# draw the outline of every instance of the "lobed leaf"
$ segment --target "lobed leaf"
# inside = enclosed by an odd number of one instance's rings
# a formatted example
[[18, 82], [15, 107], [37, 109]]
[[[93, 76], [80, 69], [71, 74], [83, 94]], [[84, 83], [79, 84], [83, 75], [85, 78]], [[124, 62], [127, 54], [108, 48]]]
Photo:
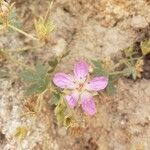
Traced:
[[36, 65], [35, 66], [36, 72], [38, 76], [42, 78], [45, 77], [46, 73], [47, 75], [47, 70], [46, 69], [41, 62], [38, 61]]
[[129, 77], [132, 73], [132, 68], [125, 68], [123, 71], [123, 75], [127, 77]]
[[113, 82], [109, 82], [106, 88], [106, 91], [109, 96], [110, 94], [110, 96], [115, 94], [116, 90], [116, 88]]
[[108, 77], [109, 73], [103, 68], [101, 62], [99, 61], [92, 60], [92, 62], [94, 66], [93, 75], [96, 76], [104, 76]]
[[48, 72], [46, 68], [43, 66], [41, 62], [38, 62], [35, 67], [35, 71], [30, 70], [26, 70], [21, 73], [21, 76], [24, 82], [27, 82], [25, 83], [29, 84], [26, 90], [25, 94], [28, 95], [35, 94], [39, 93], [38, 94], [44, 91], [47, 87], [50, 81], [47, 73]]
[[21, 75], [22, 78], [24, 82], [29, 83], [33, 82], [32, 83], [39, 81], [38, 80], [38, 74], [37, 76], [36, 72], [30, 70], [26, 70], [22, 72]]
[[119, 77], [119, 75], [109, 75], [109, 80], [108, 84], [106, 88], [106, 91], [108, 95], [112, 95], [115, 94], [116, 90], [116, 85], [115, 85]]

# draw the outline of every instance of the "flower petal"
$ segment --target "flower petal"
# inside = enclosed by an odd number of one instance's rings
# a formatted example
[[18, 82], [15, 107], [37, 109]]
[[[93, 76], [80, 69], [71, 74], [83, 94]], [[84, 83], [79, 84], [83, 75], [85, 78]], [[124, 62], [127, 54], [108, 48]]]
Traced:
[[105, 77], [101, 77], [103, 76], [99, 77], [96, 77], [91, 80], [86, 86], [86, 89], [90, 91], [97, 91], [102, 90], [106, 87], [108, 83], [108, 79]]
[[86, 75], [87, 77], [88, 71], [88, 65], [85, 61], [81, 60], [75, 64], [74, 69], [74, 73], [75, 77], [77, 80], [81, 80], [85, 79]]
[[85, 92], [81, 95], [82, 107], [83, 109], [87, 114], [91, 116], [95, 114], [96, 112], [96, 108], [95, 103], [91, 94], [87, 92]]
[[54, 84], [59, 87], [61, 88], [65, 88], [74, 89], [75, 87], [75, 85], [72, 77], [71, 76], [64, 73], [56, 73], [53, 79]]
[[76, 105], [79, 98], [79, 93], [77, 92], [73, 92], [72, 94], [68, 95], [65, 97], [67, 101], [69, 106], [72, 108], [74, 108]]

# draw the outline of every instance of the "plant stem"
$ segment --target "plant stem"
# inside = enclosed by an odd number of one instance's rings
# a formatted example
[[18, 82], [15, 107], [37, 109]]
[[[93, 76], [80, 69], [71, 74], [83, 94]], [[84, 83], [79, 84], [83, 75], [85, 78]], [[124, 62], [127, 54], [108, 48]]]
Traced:
[[142, 58], [142, 56], [140, 57], [132, 58], [120, 60], [119, 62], [112, 67], [112, 71], [113, 70], [123, 64], [126, 64], [127, 61], [133, 60], [137, 60]]
[[137, 60], [143, 58], [143, 56], [139, 56], [141, 57], [130, 58], [129, 60]]
[[7, 50], [7, 52], [21, 52], [26, 51], [30, 49], [34, 49], [42, 47], [44, 45], [39, 45], [41, 46], [33, 46], [35, 47], [29, 46], [21, 48], [18, 48], [14, 50]]
[[122, 60], [121, 60], [116, 64], [112, 67], [112, 71], [113, 70], [126, 62], [125, 61], [124, 59]]
[[123, 71], [117, 71], [110, 73], [110, 75], [116, 75], [123, 74]]
[[37, 41], [38, 41], [40, 40], [27, 33], [20, 29], [19, 29], [16, 27], [12, 25], [8, 24], [8, 28], [9, 27], [15, 31], [16, 31], [31, 39]]
[[53, 4], [53, 0], [51, 0], [51, 2], [50, 3], [47, 11], [44, 19], [44, 22], [45, 24], [49, 16], [50, 12], [51, 9]]
[[44, 104], [43, 101], [44, 94], [46, 93], [47, 89], [45, 90], [40, 94], [38, 95], [37, 102], [35, 108], [36, 113], [37, 112], [41, 112], [43, 105]]
[[23, 150], [21, 141], [19, 139], [18, 144], [18, 150]]

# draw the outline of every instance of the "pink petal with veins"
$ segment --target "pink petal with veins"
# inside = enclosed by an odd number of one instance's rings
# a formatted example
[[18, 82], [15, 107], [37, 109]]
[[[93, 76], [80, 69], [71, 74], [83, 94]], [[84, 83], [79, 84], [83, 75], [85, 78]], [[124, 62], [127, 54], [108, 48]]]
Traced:
[[59, 87], [65, 89], [63, 88], [74, 89], [75, 88], [75, 84], [73, 78], [71, 76], [64, 73], [56, 73], [53, 79], [54, 84]]
[[65, 97], [67, 101], [69, 106], [72, 108], [74, 108], [76, 105], [79, 98], [79, 93], [77, 92], [73, 92], [72, 94], [68, 95]]
[[95, 103], [91, 94], [87, 92], [84, 92], [81, 96], [81, 102], [82, 108], [87, 114], [91, 116], [95, 114], [96, 112], [96, 108]]
[[86, 75], [87, 77], [88, 71], [88, 65], [85, 61], [81, 60], [75, 64], [74, 69], [74, 74], [76, 79], [79, 80], [85, 80]]
[[96, 77], [94, 78], [90, 81], [89, 82], [86, 86], [86, 89], [90, 91], [97, 91], [105, 89], [108, 83], [108, 79], [105, 77], [101, 77], [103, 76], [99, 77]]

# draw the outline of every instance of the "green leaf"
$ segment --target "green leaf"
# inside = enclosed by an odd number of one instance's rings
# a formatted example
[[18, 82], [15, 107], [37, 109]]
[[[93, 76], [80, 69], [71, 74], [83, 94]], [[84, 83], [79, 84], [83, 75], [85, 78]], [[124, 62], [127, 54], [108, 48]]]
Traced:
[[35, 67], [37, 73], [41, 78], [45, 77], [46, 73], [47, 75], [47, 70], [46, 69], [41, 62], [37, 62], [36, 66]]
[[[17, 8], [13, 7], [10, 12], [8, 18], [9, 21], [11, 25], [16, 26], [14, 27], [21, 28], [22, 26], [22, 24], [18, 18], [17, 20], [17, 14], [16, 9]], [[10, 30], [12, 33], [13, 30], [9, 28], [9, 32]]]
[[29, 83], [33, 82], [31, 83], [36, 82], [40, 79], [38, 79], [38, 74], [37, 76], [36, 72], [30, 70], [26, 70], [22, 72], [21, 75], [22, 78], [24, 82]]
[[60, 93], [54, 92], [52, 92], [52, 104], [53, 104], [57, 105], [60, 100]]
[[102, 68], [102, 66], [100, 62], [101, 61], [92, 60], [92, 62], [95, 68]]
[[26, 95], [37, 94], [43, 92], [47, 87], [50, 81], [49, 77], [48, 76], [46, 68], [43, 66], [41, 62], [38, 62], [35, 67], [35, 71], [30, 70], [26, 70], [21, 73], [21, 77], [24, 79], [22, 80], [28, 84], [28, 88], [27, 86], [26, 91], [25, 93]]
[[50, 73], [54, 72], [55, 69], [58, 64], [58, 60], [56, 58], [48, 62], [50, 67], [49, 71], [47, 72]]
[[94, 64], [94, 68], [93, 75], [96, 76], [104, 76], [108, 77], [109, 73], [103, 68], [100, 62], [101, 61], [98, 61], [92, 60], [93, 66]]
[[52, 20], [47, 20], [46, 22], [44, 18], [40, 18], [39, 20], [35, 20], [35, 23], [34, 21], [35, 28], [37, 35], [40, 40], [45, 40], [49, 34], [50, 33], [54, 30], [55, 26], [54, 25], [51, 21]]
[[108, 74], [105, 70], [99, 69], [94, 69], [93, 74], [95, 76], [106, 76], [107, 78]]
[[110, 96], [115, 94], [116, 92], [116, 88], [113, 82], [109, 82], [106, 88], [106, 91], [109, 96], [110, 94]]
[[109, 81], [107, 86], [106, 89], [107, 94], [111, 96], [112, 94], [113, 96], [116, 92], [116, 83], [119, 77], [119, 75], [109, 75]]
[[141, 42], [140, 46], [142, 51], [142, 53], [144, 56], [150, 53], [150, 40], [146, 40], [148, 41]]
[[132, 73], [132, 68], [125, 68], [123, 71], [123, 75], [127, 77], [129, 77]]
[[109, 77], [109, 81], [112, 82], [116, 82], [118, 80], [119, 76], [120, 75], [115, 74], [117, 75], [113, 74], [115, 75], [112, 75], [110, 73]]
[[123, 75], [127, 77], [131, 77], [130, 76], [135, 80], [136, 80], [137, 76], [135, 65], [137, 63], [131, 59], [131, 61], [129, 61], [125, 64], [126, 66], [126, 67], [123, 71]]
[[48, 62], [49, 65], [54, 68], [54, 66], [55, 68], [58, 63], [58, 60], [56, 58]]
[[58, 122], [61, 123], [64, 121], [65, 116], [66, 104], [62, 101], [61, 100], [55, 108], [55, 114]]
[[33, 84], [27, 88], [25, 92], [25, 95], [29, 96], [30, 95], [34, 94], [35, 93], [39, 93], [40, 91], [38, 86], [36, 85], [38, 84]]

